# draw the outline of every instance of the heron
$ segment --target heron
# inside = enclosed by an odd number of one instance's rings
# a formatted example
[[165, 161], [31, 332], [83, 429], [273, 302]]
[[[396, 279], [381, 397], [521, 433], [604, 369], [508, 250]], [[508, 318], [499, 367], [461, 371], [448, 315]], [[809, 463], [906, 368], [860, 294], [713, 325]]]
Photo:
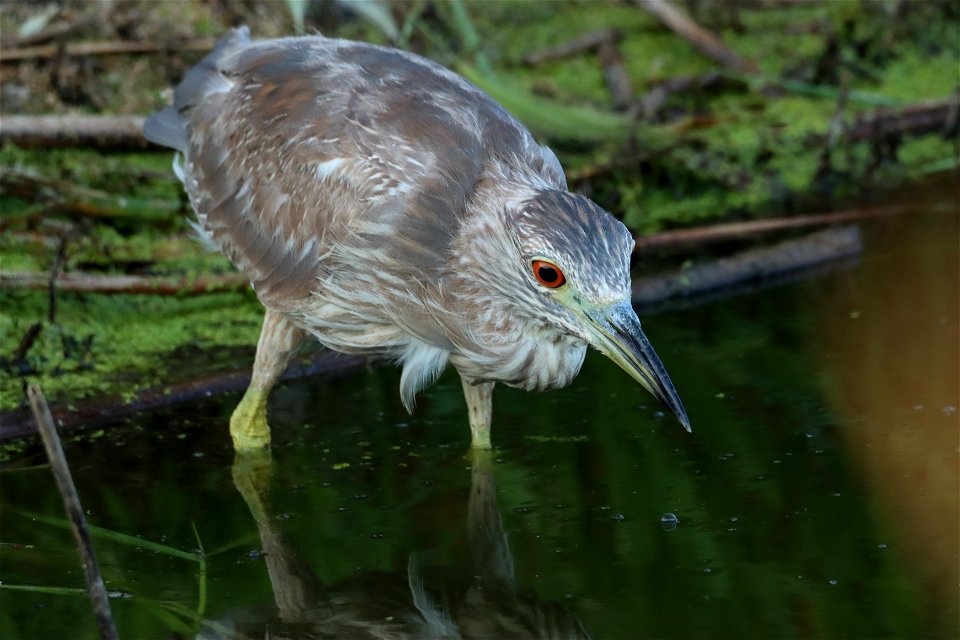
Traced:
[[584, 196], [569, 191], [558, 157], [486, 93], [450, 69], [406, 51], [317, 35], [253, 41], [246, 26], [228, 32], [173, 90], [173, 103], [145, 120], [145, 138], [176, 151], [173, 166], [197, 215], [192, 224], [204, 242], [223, 253], [250, 283], [265, 312], [249, 385], [229, 421], [235, 450], [264, 449], [271, 443], [266, 407], [269, 393], [301, 344], [309, 336], [333, 351], [390, 358], [402, 368], [399, 385], [404, 408], [412, 412], [417, 394], [450, 365], [459, 373], [467, 406], [472, 448], [491, 448], [492, 389], [496, 383], [532, 391], [567, 387], [580, 371], [588, 344], [606, 355], [668, 407], [688, 431], [689, 420], [663, 364], [645, 336], [630, 300], [632, 235], [618, 219]]

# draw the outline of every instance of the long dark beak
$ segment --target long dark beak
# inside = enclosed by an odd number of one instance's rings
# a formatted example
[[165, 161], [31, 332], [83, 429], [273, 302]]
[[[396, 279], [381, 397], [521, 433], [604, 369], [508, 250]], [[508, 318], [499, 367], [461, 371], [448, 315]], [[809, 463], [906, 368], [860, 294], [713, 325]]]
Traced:
[[687, 431], [691, 431], [690, 423], [679, 397], [662, 363], [648, 340], [642, 331], [639, 319], [628, 301], [589, 311], [585, 315], [590, 322], [594, 340], [591, 340], [592, 345], [617, 364], [642, 385], [668, 408]]

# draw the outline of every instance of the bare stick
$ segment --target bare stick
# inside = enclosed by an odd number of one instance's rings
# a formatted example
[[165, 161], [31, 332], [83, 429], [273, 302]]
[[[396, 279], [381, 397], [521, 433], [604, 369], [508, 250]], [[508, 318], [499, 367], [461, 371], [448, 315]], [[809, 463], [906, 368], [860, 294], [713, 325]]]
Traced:
[[[884, 108], [857, 113], [853, 123], [847, 126], [841, 138], [848, 142], [874, 141], [895, 138], [905, 135], [918, 135], [930, 133], [940, 133], [945, 136], [956, 135], [960, 121], [960, 98], [955, 97], [947, 100], [918, 103], [898, 109]], [[830, 141], [830, 132], [810, 137], [806, 142], [809, 146], [820, 146]]]
[[675, 297], [696, 295], [744, 283], [819, 265], [857, 254], [862, 251], [862, 240], [857, 226], [821, 230], [799, 239], [786, 241], [773, 246], [747, 250], [719, 260], [709, 262], [676, 272], [636, 280], [633, 285], [632, 300], [635, 305], [648, 305]]
[[0, 144], [10, 143], [20, 147], [33, 149], [44, 148], [87, 147], [113, 149], [141, 149], [153, 146], [142, 136], [144, 118], [139, 116], [40, 116], [5, 115], [0, 123]]
[[[79, 272], [58, 274], [55, 281], [56, 290], [63, 291], [115, 294], [193, 295], [216, 292], [244, 290], [249, 285], [241, 274], [229, 274], [218, 276], [170, 278], [117, 275], [97, 275]], [[10, 272], [0, 271], [0, 289], [43, 289], [52, 283], [50, 275], [38, 272]]]
[[670, 248], [671, 249], [738, 239], [767, 232], [814, 226], [819, 226], [889, 215], [903, 214], [909, 211], [909, 207], [898, 205], [891, 206], [843, 211], [823, 214], [814, 214], [762, 220], [719, 224], [665, 232], [637, 237], [634, 251], [638, 253]]
[[524, 64], [535, 65], [544, 62], [566, 58], [596, 50], [605, 44], [615, 44], [622, 38], [620, 30], [610, 28], [587, 32], [569, 41], [556, 46], [530, 52], [523, 57]]
[[100, 636], [103, 640], [116, 640], [118, 636], [112, 614], [106, 589], [99, 569], [80, 501], [61, 444], [50, 410], [38, 385], [31, 384], [28, 389], [28, 394], [34, 416], [50, 462], [53, 474], [64, 504], [79, 551], [84, 571], [88, 594], [93, 605]]
[[82, 42], [67, 44], [62, 48], [57, 44], [17, 49], [0, 50], [0, 63], [13, 62], [21, 60], [51, 58], [63, 53], [68, 56], [109, 55], [139, 53], [150, 53], [162, 51], [205, 51], [213, 48], [215, 40], [211, 38], [204, 38], [178, 42], [168, 42], [164, 43], [137, 41]]
[[750, 72], [754, 70], [754, 64], [742, 58], [728, 47], [717, 37], [697, 24], [683, 11], [667, 0], [633, 0], [639, 7], [658, 18], [661, 22], [686, 40], [696, 49], [725, 68], [739, 71]]

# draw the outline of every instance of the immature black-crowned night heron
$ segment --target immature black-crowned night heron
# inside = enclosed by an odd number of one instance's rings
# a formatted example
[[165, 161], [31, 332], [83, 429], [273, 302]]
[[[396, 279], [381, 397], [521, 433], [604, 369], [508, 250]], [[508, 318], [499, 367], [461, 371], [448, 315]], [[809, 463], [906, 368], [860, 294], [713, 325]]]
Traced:
[[461, 375], [474, 447], [488, 448], [494, 383], [536, 391], [567, 386], [579, 372], [588, 344], [603, 352], [670, 408], [688, 430], [688, 419], [665, 369], [645, 337], [630, 303], [631, 234], [619, 221], [583, 196], [569, 193], [558, 158], [485, 93], [452, 72], [416, 55], [371, 45], [316, 36], [251, 42], [246, 27], [226, 35], [211, 54], [191, 70], [174, 92], [174, 104], [147, 119], [146, 138], [180, 152], [174, 166], [198, 215], [197, 230], [247, 276], [266, 311], [250, 385], [231, 418], [230, 431], [237, 450], [268, 446], [267, 396], [299, 343], [309, 334], [335, 351], [388, 356], [401, 364], [400, 394], [409, 411], [417, 393], [450, 363]]

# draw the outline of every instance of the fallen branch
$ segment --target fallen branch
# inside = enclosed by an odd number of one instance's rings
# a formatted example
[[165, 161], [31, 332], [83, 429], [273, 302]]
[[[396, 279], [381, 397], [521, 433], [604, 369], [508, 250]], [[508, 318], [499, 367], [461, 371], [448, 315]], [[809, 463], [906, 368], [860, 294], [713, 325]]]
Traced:
[[[55, 280], [55, 287], [59, 291], [112, 294], [194, 295], [218, 292], [246, 290], [248, 283], [241, 274], [229, 274], [217, 276], [184, 277], [178, 278], [151, 277], [128, 275], [100, 275], [78, 272], [59, 274]], [[46, 289], [51, 283], [50, 273], [0, 271], [0, 289], [22, 289], [35, 290]]]
[[901, 214], [911, 211], [909, 207], [901, 205], [888, 206], [866, 209], [856, 209], [832, 213], [803, 215], [781, 218], [728, 223], [671, 231], [636, 237], [635, 253], [649, 252], [655, 250], [672, 249], [725, 241], [775, 231], [848, 222], [889, 215]]
[[862, 251], [862, 242], [858, 227], [853, 226], [822, 230], [799, 239], [786, 241], [773, 246], [747, 250], [725, 258], [680, 270], [672, 274], [660, 275], [636, 280], [633, 285], [632, 295], [633, 304], [639, 306], [649, 305], [676, 297], [698, 295], [789, 272], [812, 267], [858, 254]]
[[0, 50], [0, 63], [14, 62], [23, 60], [52, 58], [62, 54], [71, 56], [107, 55], [149, 53], [164, 51], [172, 52], [193, 51], [206, 51], [212, 49], [216, 40], [212, 38], [202, 38], [177, 42], [114, 41], [69, 43], [63, 46], [57, 44], [5, 50]]
[[5, 115], [0, 123], [0, 145], [9, 143], [26, 149], [88, 147], [108, 149], [144, 149], [150, 147], [158, 148], [147, 141], [142, 134], [144, 118], [139, 116], [35, 116]]
[[688, 41], [693, 47], [722, 66], [735, 71], [750, 72], [755, 71], [755, 65], [751, 62], [744, 59], [734, 52], [717, 37], [697, 24], [683, 11], [667, 0], [634, 0], [635, 4], [657, 18], [666, 26]]
[[[53, 409], [53, 414], [63, 429], [96, 421], [112, 419], [136, 412], [200, 400], [213, 395], [244, 390], [250, 383], [250, 371], [230, 370], [196, 379], [145, 390], [135, 393], [131, 399], [109, 396], [77, 401]], [[321, 374], [342, 374], [361, 367], [367, 360], [359, 356], [348, 356], [325, 350], [313, 354], [309, 360], [292, 365], [282, 375], [282, 380], [291, 380]], [[0, 413], [0, 441], [35, 433], [35, 427], [29, 411], [16, 410]]]
[[80, 555], [87, 587], [87, 592], [93, 606], [100, 637], [104, 640], [116, 640], [118, 636], [105, 586], [98, 565], [81, 504], [62, 447], [49, 407], [39, 387], [32, 383], [28, 388], [28, 395], [36, 425], [43, 441], [52, 472], [62, 499]]

